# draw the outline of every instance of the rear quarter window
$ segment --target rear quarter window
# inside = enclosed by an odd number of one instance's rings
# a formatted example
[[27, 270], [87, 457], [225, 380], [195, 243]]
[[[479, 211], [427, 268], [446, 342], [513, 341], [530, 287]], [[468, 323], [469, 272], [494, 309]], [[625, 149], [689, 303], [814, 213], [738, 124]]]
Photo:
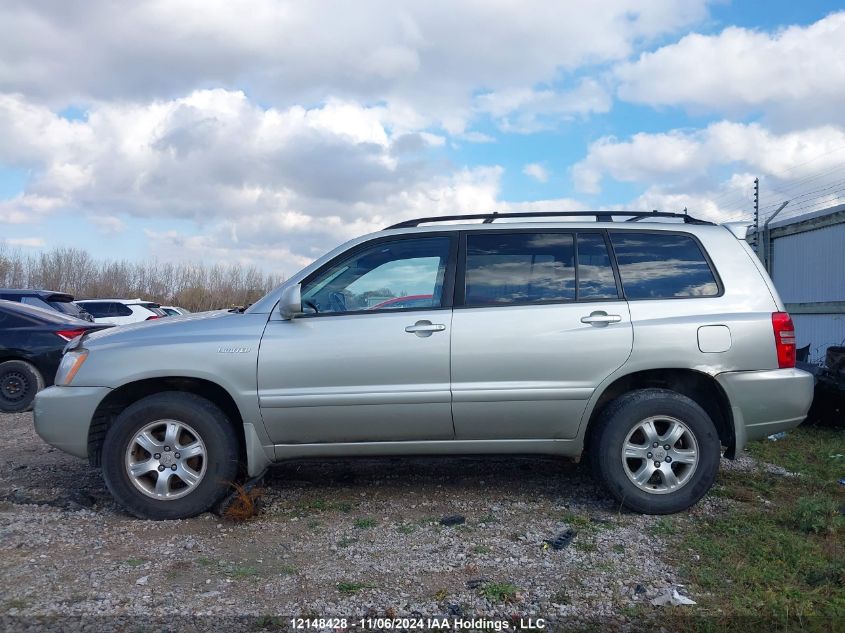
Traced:
[[630, 300], [705, 297], [717, 296], [721, 291], [714, 273], [698, 242], [690, 235], [663, 232], [657, 233], [611, 231], [611, 238], [625, 295]]

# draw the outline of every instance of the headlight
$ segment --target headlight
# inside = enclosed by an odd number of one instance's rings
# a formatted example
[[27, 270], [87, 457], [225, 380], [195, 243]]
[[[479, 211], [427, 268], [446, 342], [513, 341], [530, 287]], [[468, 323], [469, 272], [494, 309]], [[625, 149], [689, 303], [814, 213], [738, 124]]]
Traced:
[[84, 349], [75, 349], [64, 354], [55, 378], [54, 384], [58, 386], [66, 386], [70, 384], [88, 356], [88, 350]]

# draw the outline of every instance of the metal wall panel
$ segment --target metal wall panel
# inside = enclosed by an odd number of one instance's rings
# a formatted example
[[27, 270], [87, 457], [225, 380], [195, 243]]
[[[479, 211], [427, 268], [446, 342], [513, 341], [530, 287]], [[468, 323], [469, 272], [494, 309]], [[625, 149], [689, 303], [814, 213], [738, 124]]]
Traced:
[[845, 224], [838, 224], [820, 229], [773, 239], [773, 281], [784, 303], [836, 301], [845, 301]]
[[845, 315], [835, 314], [825, 314], [821, 315], [809, 314], [794, 314], [792, 317], [796, 330], [797, 347], [802, 347], [810, 343], [810, 361], [823, 360], [828, 346], [842, 345], [845, 338]]

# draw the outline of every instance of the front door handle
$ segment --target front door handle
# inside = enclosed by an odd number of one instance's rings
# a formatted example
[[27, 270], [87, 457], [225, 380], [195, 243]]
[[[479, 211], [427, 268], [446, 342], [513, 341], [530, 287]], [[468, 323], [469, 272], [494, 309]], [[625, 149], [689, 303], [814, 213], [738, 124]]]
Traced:
[[443, 331], [447, 328], [444, 324], [434, 324], [427, 320], [421, 320], [412, 325], [405, 327], [405, 332], [414, 334], [420, 337], [426, 337], [431, 336], [431, 333]]
[[610, 315], [603, 311], [594, 311], [589, 315], [583, 317], [579, 320], [583, 323], [592, 325], [595, 327], [604, 327], [611, 323], [621, 322], [621, 315]]

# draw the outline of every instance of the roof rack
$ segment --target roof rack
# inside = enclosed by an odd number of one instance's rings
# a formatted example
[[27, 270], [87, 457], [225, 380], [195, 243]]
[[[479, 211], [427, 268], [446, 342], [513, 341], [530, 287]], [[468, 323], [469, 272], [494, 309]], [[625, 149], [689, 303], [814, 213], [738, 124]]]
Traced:
[[426, 217], [408, 220], [389, 226], [384, 230], [416, 227], [421, 224], [460, 220], [481, 220], [485, 224], [493, 223], [496, 219], [509, 218], [558, 217], [576, 217], [593, 216], [597, 222], [612, 222], [614, 216], [620, 216], [628, 218], [625, 222], [634, 222], [654, 218], [681, 218], [686, 224], [693, 224], [712, 225], [712, 222], [698, 219], [684, 213], [655, 211], [650, 212], [640, 211], [549, 211], [527, 212], [496, 212], [460, 215]]

